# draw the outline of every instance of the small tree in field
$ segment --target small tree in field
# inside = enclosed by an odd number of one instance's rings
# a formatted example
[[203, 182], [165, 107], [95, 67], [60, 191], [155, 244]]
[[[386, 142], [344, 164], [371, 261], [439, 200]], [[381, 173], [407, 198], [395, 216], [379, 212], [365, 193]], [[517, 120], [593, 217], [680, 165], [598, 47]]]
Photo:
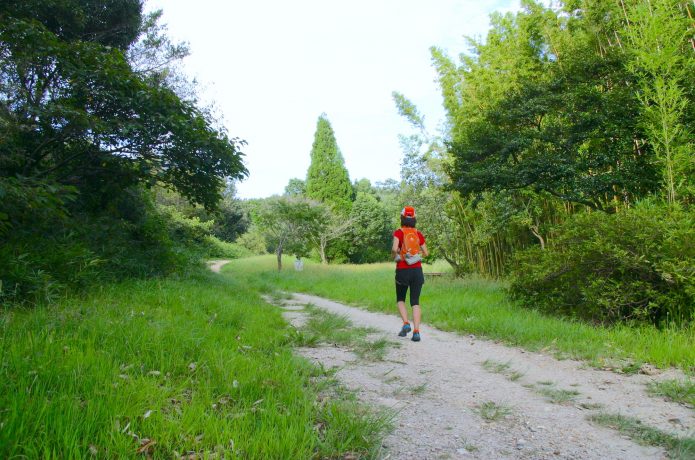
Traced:
[[324, 206], [310, 200], [298, 198], [283, 198], [271, 199], [262, 204], [257, 214], [257, 223], [268, 243], [275, 247], [275, 253], [277, 257], [278, 270], [282, 270], [282, 255], [285, 250], [302, 254], [306, 252], [307, 246], [322, 230], [326, 224], [326, 210]]

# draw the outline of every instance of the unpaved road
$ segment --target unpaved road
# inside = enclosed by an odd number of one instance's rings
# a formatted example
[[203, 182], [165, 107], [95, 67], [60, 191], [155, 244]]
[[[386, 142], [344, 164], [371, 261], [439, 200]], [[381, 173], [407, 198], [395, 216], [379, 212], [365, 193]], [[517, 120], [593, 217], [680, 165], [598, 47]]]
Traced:
[[[469, 335], [457, 335], [422, 326], [422, 341], [417, 343], [396, 336], [401, 324], [396, 311], [391, 315], [370, 312], [311, 295], [293, 294], [291, 299], [280, 303], [287, 321], [300, 328], [309, 316], [304, 307], [309, 304], [349, 318], [354, 325], [373, 328], [393, 342], [383, 360], [366, 362], [347, 349], [332, 345], [298, 349], [299, 353], [327, 368], [338, 367], [337, 378], [347, 387], [355, 391], [363, 402], [395, 411], [394, 430], [383, 442], [382, 458], [390, 459], [659, 459], [668, 457], [662, 448], [640, 446], [615, 430], [588, 421], [588, 416], [604, 412], [637, 418], [644, 424], [678, 436], [693, 436], [695, 432], [695, 412], [692, 408], [647, 395], [646, 385], [653, 380], [681, 377], [677, 371], [666, 371], [653, 376], [637, 374], [629, 376], [593, 369], [580, 361], [558, 360], [545, 354], [526, 351]], [[493, 421], [480, 408], [501, 407], [507, 414]], [[553, 403], [547, 394], [566, 394], [575, 393], [571, 400]], [[211, 268], [217, 272], [227, 261], [213, 261]]]
[[[463, 336], [422, 326], [422, 341], [418, 343], [396, 336], [401, 323], [396, 314], [388, 315], [370, 312], [311, 295], [294, 294], [291, 300], [283, 301], [284, 315], [294, 325], [300, 328], [306, 317], [303, 307], [309, 304], [349, 318], [355, 326], [374, 328], [394, 342], [383, 361], [365, 362], [348, 350], [333, 345], [299, 349], [300, 353], [326, 367], [339, 366], [337, 376], [344, 385], [357, 392], [363, 402], [396, 410], [394, 431], [383, 443], [383, 458], [457, 459], [462, 458], [501, 459], [643, 459], [666, 458], [666, 452], [660, 448], [640, 446], [612, 429], [599, 426], [587, 420], [587, 416], [603, 412], [635, 417], [645, 424], [679, 436], [692, 436], [695, 431], [695, 412], [690, 408], [646, 394], [646, 384], [654, 379], [674, 378], [675, 370], [657, 376], [637, 375], [628, 376], [589, 368], [582, 362], [556, 359], [545, 354], [529, 352], [472, 336]], [[501, 407], [509, 414], [497, 420], [487, 420], [482, 414], [481, 407]], [[576, 393], [573, 399], [560, 403], [550, 401], [542, 392], [560, 394], [563, 389]], [[493, 362], [503, 365], [494, 370]]]

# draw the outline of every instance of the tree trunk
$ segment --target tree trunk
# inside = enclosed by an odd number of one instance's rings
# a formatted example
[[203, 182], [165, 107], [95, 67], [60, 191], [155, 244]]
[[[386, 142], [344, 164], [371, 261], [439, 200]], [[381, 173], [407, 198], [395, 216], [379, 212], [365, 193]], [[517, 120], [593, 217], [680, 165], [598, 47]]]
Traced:
[[283, 251], [282, 244], [279, 244], [276, 250], [277, 262], [278, 267], [278, 271], [281, 271], [282, 267], [282, 253]]
[[540, 233], [539, 231], [539, 227], [537, 225], [533, 225], [529, 227], [531, 231], [539, 240], [541, 247], [542, 250], [545, 250], [545, 241], [543, 237]]
[[327, 240], [326, 238], [322, 237], [320, 241], [319, 250], [321, 259], [321, 263], [324, 265], [328, 264], [326, 256], [326, 252]]

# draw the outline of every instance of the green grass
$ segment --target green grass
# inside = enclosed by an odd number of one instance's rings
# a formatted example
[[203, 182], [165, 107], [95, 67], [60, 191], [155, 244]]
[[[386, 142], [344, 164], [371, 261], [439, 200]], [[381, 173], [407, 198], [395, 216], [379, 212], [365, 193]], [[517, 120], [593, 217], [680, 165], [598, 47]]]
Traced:
[[305, 326], [299, 329], [299, 337], [297, 341], [298, 345], [315, 347], [322, 343], [329, 343], [349, 348], [362, 359], [373, 361], [379, 361], [383, 360], [390, 346], [399, 346], [398, 342], [393, 342], [384, 338], [369, 340], [369, 334], [375, 332], [374, 329], [354, 326], [346, 316], [337, 315], [308, 304], [305, 310], [311, 316]]
[[361, 457], [375, 457], [386, 422], [384, 416], [359, 405], [353, 398], [320, 398], [331, 375], [292, 354], [295, 337], [281, 316], [280, 310], [262, 301], [255, 289], [239, 280], [211, 274], [195, 274], [191, 278], [126, 282], [106, 287], [82, 297], [65, 300], [49, 308], [2, 310], [0, 316], [0, 458], [85, 458], [133, 458], [140, 454], [162, 459], [195, 453], [201, 458], [288, 458], [341, 457], [350, 452]]
[[482, 367], [490, 372], [501, 374], [511, 381], [516, 381], [520, 379], [524, 374], [511, 368], [511, 362], [503, 363], [488, 359], [482, 363], [481, 362]]
[[669, 458], [682, 459], [690, 459], [695, 458], [695, 438], [690, 437], [684, 438], [680, 438], [651, 427], [644, 425], [640, 420], [618, 414], [612, 414], [605, 413], [589, 416], [589, 420], [601, 425], [617, 430], [624, 435], [641, 444], [665, 448], [669, 454]]
[[511, 414], [511, 408], [505, 405], [501, 405], [496, 403], [492, 401], [488, 401], [481, 404], [477, 407], [477, 412], [484, 420], [489, 421], [497, 421], [507, 417], [507, 416]]
[[[422, 295], [423, 321], [444, 330], [482, 335], [530, 350], [543, 350], [561, 357], [586, 360], [596, 367], [624, 368], [627, 362], [647, 362], [660, 367], [674, 366], [689, 372], [695, 372], [695, 328], [661, 330], [650, 326], [631, 327], [624, 325], [604, 327], [546, 315], [533, 310], [519, 308], [507, 299], [503, 284], [478, 278], [460, 280], [447, 277], [427, 279]], [[268, 293], [277, 289], [309, 293], [364, 307], [371, 310], [396, 314], [394, 286], [394, 270], [392, 264], [348, 265], [324, 266], [306, 260], [304, 271], [296, 272], [290, 268], [277, 272], [273, 255], [236, 260], [222, 269]], [[426, 267], [425, 271], [437, 271]]]
[[671, 379], [659, 382], [653, 382], [647, 387], [650, 394], [658, 396], [663, 396], [673, 401], [684, 403], [688, 404], [691, 408], [695, 408], [695, 381], [690, 379], [682, 380]]
[[544, 382], [540, 382], [538, 383], [545, 386], [537, 386], [534, 388], [536, 392], [544, 396], [551, 402], [555, 404], [563, 404], [575, 400], [580, 393], [575, 390], [570, 390], [555, 388], [552, 384], [550, 385]]

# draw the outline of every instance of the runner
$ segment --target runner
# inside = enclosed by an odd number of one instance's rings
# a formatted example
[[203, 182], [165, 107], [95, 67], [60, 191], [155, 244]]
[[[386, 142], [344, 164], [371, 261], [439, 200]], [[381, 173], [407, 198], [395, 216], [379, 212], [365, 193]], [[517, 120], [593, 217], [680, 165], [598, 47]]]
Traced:
[[429, 255], [423, 234], [415, 229], [416, 221], [415, 208], [406, 205], [401, 212], [401, 228], [394, 231], [391, 253], [396, 265], [396, 273], [395, 280], [397, 304], [403, 323], [399, 336], [404, 337], [412, 330], [408, 318], [408, 314], [405, 303], [406, 293], [410, 288], [410, 303], [413, 310], [413, 329], [412, 341], [421, 341], [420, 332], [421, 311], [419, 298], [424, 281], [424, 276], [421, 264], [421, 258]]

